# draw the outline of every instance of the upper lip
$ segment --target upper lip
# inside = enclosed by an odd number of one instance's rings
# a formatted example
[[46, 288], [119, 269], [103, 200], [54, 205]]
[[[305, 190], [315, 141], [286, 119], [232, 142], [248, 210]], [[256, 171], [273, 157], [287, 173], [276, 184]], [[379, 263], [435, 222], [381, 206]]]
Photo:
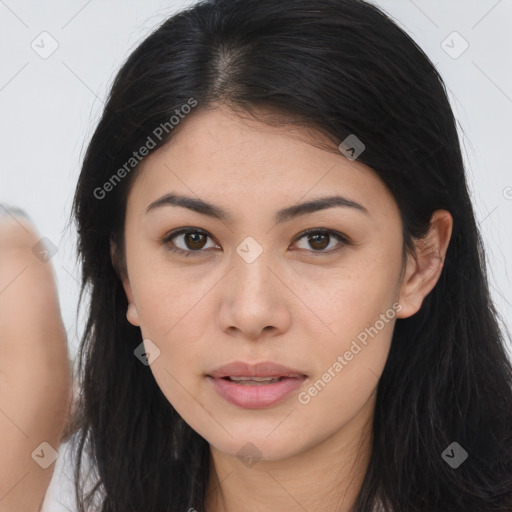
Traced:
[[237, 361], [222, 366], [208, 373], [208, 375], [215, 378], [232, 377], [292, 377], [299, 378], [306, 377], [308, 376], [299, 370], [275, 363], [271, 362], [264, 362], [253, 364]]

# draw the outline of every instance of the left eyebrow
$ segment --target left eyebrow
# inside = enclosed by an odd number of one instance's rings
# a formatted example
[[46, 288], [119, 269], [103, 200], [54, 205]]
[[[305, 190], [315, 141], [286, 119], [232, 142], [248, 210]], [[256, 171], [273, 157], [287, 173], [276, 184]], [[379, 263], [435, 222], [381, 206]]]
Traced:
[[[345, 207], [355, 209], [366, 215], [370, 215], [368, 210], [362, 205], [354, 201], [339, 195], [334, 195], [317, 198], [313, 200], [288, 207], [277, 211], [275, 215], [275, 223], [281, 224], [299, 216], [334, 207]], [[146, 209], [146, 213], [163, 206], [176, 206], [186, 208], [201, 214], [205, 215], [229, 222], [233, 222], [233, 216], [228, 212], [219, 206], [204, 201], [200, 199], [169, 193], [151, 203]]]

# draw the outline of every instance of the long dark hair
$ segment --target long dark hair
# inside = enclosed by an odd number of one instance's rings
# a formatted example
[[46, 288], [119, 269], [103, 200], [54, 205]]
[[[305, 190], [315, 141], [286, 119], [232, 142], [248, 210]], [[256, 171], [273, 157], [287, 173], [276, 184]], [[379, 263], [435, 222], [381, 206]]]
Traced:
[[[353, 512], [368, 512], [381, 503], [383, 511], [450, 511], [511, 512], [512, 504], [512, 368], [505, 349], [505, 336], [489, 294], [484, 249], [469, 196], [455, 121], [442, 79], [422, 49], [378, 7], [360, 0], [213, 0], [200, 2], [170, 17], [135, 49], [116, 76], [99, 123], [88, 146], [74, 198], [73, 213], [79, 234], [78, 251], [83, 271], [80, 303], [86, 289], [90, 294], [90, 308], [78, 355], [80, 390], [77, 412], [75, 484], [81, 512], [87, 509], [93, 497], [101, 495], [101, 512], [204, 510], [209, 468], [209, 445], [177, 413], [157, 385], [151, 371], [134, 356], [134, 349], [142, 342], [141, 331], [126, 320], [127, 301], [120, 279], [124, 266], [123, 232], [127, 193], [139, 166], [133, 152], [150, 145], [155, 152], [196, 113], [224, 104], [269, 123], [295, 123], [316, 128], [337, 146], [352, 133], [366, 145], [358, 160], [372, 168], [391, 191], [402, 217], [404, 252], [412, 249], [413, 238], [425, 236], [433, 210], [446, 208], [453, 216], [453, 230], [440, 279], [417, 313], [396, 323], [389, 356], [378, 385], [370, 463]], [[468, 453], [468, 459], [455, 470], [441, 454], [455, 441]], [[88, 494], [80, 477], [84, 452], [90, 457], [98, 476]], [[112, 262], [109, 241], [115, 241], [119, 249]], [[271, 118], [262, 112], [279, 112], [283, 115]]]

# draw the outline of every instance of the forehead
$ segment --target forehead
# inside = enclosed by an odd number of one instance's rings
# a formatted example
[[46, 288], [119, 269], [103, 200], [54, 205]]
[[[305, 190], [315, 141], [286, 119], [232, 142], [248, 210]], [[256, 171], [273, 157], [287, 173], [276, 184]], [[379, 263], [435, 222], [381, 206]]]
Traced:
[[[227, 212], [240, 207], [247, 209], [255, 208], [260, 210], [272, 205], [288, 205], [317, 197], [337, 194], [365, 206], [370, 213], [378, 213], [379, 208], [388, 209], [393, 206], [394, 201], [387, 188], [374, 171], [362, 163], [349, 160], [337, 150], [335, 144], [311, 128], [287, 125], [274, 126], [252, 119], [242, 119], [224, 106], [213, 110], [197, 112], [182, 121], [182, 125], [167, 144], [145, 159], [132, 187], [136, 192], [130, 200], [145, 208], [164, 194], [173, 192], [206, 200], [210, 198]], [[325, 151], [326, 145], [330, 145], [331, 150]]]

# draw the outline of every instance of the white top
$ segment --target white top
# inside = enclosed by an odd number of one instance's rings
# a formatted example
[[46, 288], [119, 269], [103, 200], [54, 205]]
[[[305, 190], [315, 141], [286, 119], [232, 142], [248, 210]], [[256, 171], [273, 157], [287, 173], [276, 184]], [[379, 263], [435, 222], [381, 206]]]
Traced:
[[77, 505], [74, 497], [73, 480], [73, 467], [71, 461], [71, 450], [70, 441], [62, 443], [59, 447], [58, 454], [55, 464], [53, 475], [46, 493], [41, 512], [77, 512]]
[[[73, 448], [72, 444], [75, 439], [76, 433], [67, 441], [60, 444], [58, 451], [58, 456], [56, 460], [53, 475], [46, 492], [42, 507], [40, 512], [77, 512], [78, 508], [75, 498], [74, 479], [74, 466], [75, 460], [73, 456]], [[85, 481], [92, 476], [96, 477], [95, 471], [91, 471], [91, 463], [85, 451], [82, 458], [82, 481]], [[86, 486], [86, 490], [90, 490], [96, 480], [94, 479], [89, 482], [90, 486]]]

